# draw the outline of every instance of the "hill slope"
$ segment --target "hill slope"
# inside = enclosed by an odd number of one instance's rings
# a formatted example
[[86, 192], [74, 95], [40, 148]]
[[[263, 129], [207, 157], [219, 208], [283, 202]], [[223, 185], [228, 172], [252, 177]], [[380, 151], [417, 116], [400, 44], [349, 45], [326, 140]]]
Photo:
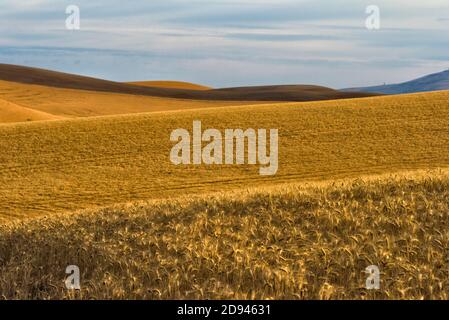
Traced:
[[27, 121], [31, 121], [52, 120], [59, 119], [63, 118], [54, 115], [39, 111], [20, 106], [16, 104], [0, 99], [0, 123], [20, 122]]
[[188, 82], [176, 81], [138, 81], [136, 82], [129, 82], [129, 84], [133, 84], [134, 85], [150, 87], [165, 88], [185, 89], [194, 90], [208, 90], [212, 89], [212, 88], [205, 86]]
[[[449, 166], [447, 151], [449, 147], [449, 92], [433, 93], [334, 101], [217, 108], [171, 112], [0, 125], [0, 150], [8, 150], [0, 154], [0, 219], [8, 220], [58, 212], [152, 198], [163, 198], [187, 194], [228, 190], [248, 186], [267, 185], [295, 181], [317, 180], [344, 177], [357, 177], [364, 174], [386, 173], [414, 169], [429, 169]], [[227, 128], [279, 128], [279, 170], [276, 176], [264, 177], [259, 175], [259, 166], [238, 165], [210, 166], [174, 166], [168, 157], [174, 144], [170, 140], [170, 133], [177, 128], [185, 128], [191, 131], [193, 120], [202, 120], [203, 129], [214, 128], [222, 131]]]
[[[47, 114], [51, 117], [67, 117], [71, 118], [82, 117], [112, 115], [149, 112], [192, 109], [251, 104], [257, 104], [263, 102], [251, 101], [219, 101], [197, 100], [179, 99], [147, 96], [104, 92], [98, 92], [87, 90], [69, 89], [18, 83], [0, 80], [0, 99], [40, 112]], [[18, 117], [17, 122], [26, 121], [29, 117]], [[45, 120], [44, 118], [32, 117], [32, 120]], [[6, 118], [0, 118], [1, 123]]]
[[442, 90], [449, 90], [449, 70], [441, 72], [422, 77], [418, 79], [398, 84], [378, 86], [368, 87], [354, 88], [344, 89], [341, 91], [348, 92], [368, 92], [386, 94], [400, 94], [407, 93], [426, 92]]
[[[449, 212], [449, 176], [447, 172], [408, 175], [392, 178], [379, 178], [318, 185], [286, 185], [279, 188], [260, 189], [221, 195], [206, 195], [199, 198], [139, 203], [30, 221], [14, 226], [0, 226], [0, 275], [0, 295], [7, 299], [444, 299], [449, 299], [449, 276], [447, 262]], [[69, 291], [64, 288], [65, 270], [68, 265], [77, 265], [81, 272], [81, 291]], [[381, 290], [365, 290], [365, 268], [374, 264], [381, 269]]]
[[147, 96], [184, 99], [205, 100], [238, 101], [309, 101], [318, 99], [325, 100], [372, 96], [374, 94], [354, 93], [342, 92], [328, 88], [315, 86], [305, 86], [301, 85], [293, 86], [273, 86], [242, 88], [234, 89], [207, 90], [205, 91], [182, 89], [141, 86], [125, 83], [121, 83], [40, 69], [20, 66], [0, 64], [0, 80], [13, 82], [46, 86], [70, 89], [87, 90], [99, 92], [107, 92]]

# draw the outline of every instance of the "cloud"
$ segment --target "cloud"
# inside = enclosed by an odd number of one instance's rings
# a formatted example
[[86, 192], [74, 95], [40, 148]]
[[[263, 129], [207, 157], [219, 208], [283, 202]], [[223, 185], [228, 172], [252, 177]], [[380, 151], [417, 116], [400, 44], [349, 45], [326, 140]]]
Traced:
[[26, 1], [2, 0], [0, 4], [0, 57], [2, 62], [32, 65], [65, 71], [109, 78], [115, 80], [176, 79], [202, 82], [216, 86], [232, 86], [240, 84], [301, 83], [315, 83], [337, 87], [344, 87], [401, 81], [420, 72], [428, 73], [447, 68], [448, 47], [447, 19], [441, 17], [441, 13], [449, 10], [448, 0], [428, 0], [424, 2], [416, 0], [376, 1], [381, 10], [381, 30], [371, 32], [365, 28], [365, 7], [372, 1], [358, 0], [221, 0], [154, 0], [150, 1], [130, 0], [75, 1], [81, 10], [81, 31], [69, 31], [65, 29], [65, 8], [73, 0], [30, 0]]
[[258, 41], [279, 42], [277, 41], [286, 42], [311, 41], [316, 41], [335, 40], [340, 39], [336, 36], [328, 35], [300, 34], [279, 34], [267, 33], [231, 33], [224, 36], [225, 38], [232, 39], [237, 39], [254, 41]]

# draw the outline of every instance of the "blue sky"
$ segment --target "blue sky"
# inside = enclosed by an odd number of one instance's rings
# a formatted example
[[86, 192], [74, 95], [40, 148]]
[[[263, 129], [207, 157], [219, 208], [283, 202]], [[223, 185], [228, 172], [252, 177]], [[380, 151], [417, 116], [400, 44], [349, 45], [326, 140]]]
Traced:
[[[1, 0], [0, 5], [0, 62], [40, 67], [120, 81], [167, 79], [191, 81], [218, 87], [270, 84], [318, 84], [338, 88], [399, 82], [449, 68], [449, 0], [344, 0], [148, 0], [110, 0], [106, 1], [78, 0]], [[81, 30], [67, 30], [65, 26], [66, 15], [65, 10], [68, 5], [78, 5], [81, 12]], [[377, 5], [381, 11], [381, 30], [368, 30], [365, 26], [366, 15], [365, 10], [368, 5]]]

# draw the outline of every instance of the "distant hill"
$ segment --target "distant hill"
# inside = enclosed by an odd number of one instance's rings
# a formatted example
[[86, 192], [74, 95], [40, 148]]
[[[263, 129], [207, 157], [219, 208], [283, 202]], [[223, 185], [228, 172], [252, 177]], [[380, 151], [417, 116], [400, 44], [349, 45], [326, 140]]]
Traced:
[[186, 89], [193, 90], [200, 90], [200, 91], [213, 89], [212, 88], [205, 86], [193, 83], [180, 81], [140, 81], [136, 82], [129, 82], [129, 84], [133, 84], [134, 85], [151, 87], [164, 88]]
[[0, 80], [21, 83], [38, 85], [61, 88], [87, 90], [99, 92], [109, 92], [125, 94], [158, 97], [199, 100], [222, 101], [268, 101], [272, 102], [287, 101], [292, 102], [328, 100], [354, 98], [371, 96], [375, 95], [371, 93], [353, 92], [344, 92], [324, 87], [307, 85], [285, 85], [215, 89], [202, 91], [187, 89], [152, 87], [111, 81], [58, 72], [28, 67], [4, 64], [0, 64]]
[[351, 88], [340, 90], [346, 92], [366, 92], [386, 94], [402, 94], [407, 93], [426, 92], [442, 90], [449, 90], [449, 70], [429, 75], [410, 81], [402, 83], [389, 85], [374, 86], [370, 87]]
[[256, 101], [215, 101], [187, 99], [178, 99], [140, 95], [124, 94], [109, 92], [73, 89], [13, 82], [0, 80], [0, 123], [30, 121], [50, 120], [55, 117], [62, 118], [71, 118], [112, 115], [180, 110], [208, 108], [222, 107], [255, 104], [264, 104], [268, 102]]

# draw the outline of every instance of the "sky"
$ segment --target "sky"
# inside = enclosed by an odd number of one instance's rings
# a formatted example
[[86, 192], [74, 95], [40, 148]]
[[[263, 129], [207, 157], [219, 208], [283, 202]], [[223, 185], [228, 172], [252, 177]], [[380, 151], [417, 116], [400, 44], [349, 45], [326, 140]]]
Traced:
[[[281, 84], [314, 84], [340, 88], [402, 82], [430, 73], [442, 71], [449, 68], [449, 0], [248, 0], [61, 0], [0, 0], [0, 62], [38, 67], [118, 81], [161, 80], [184, 80], [217, 87]], [[80, 30], [66, 29], [66, 7], [75, 4], [80, 10]], [[380, 29], [369, 30], [366, 26], [367, 14], [366, 7], [376, 5], [380, 11]]]

